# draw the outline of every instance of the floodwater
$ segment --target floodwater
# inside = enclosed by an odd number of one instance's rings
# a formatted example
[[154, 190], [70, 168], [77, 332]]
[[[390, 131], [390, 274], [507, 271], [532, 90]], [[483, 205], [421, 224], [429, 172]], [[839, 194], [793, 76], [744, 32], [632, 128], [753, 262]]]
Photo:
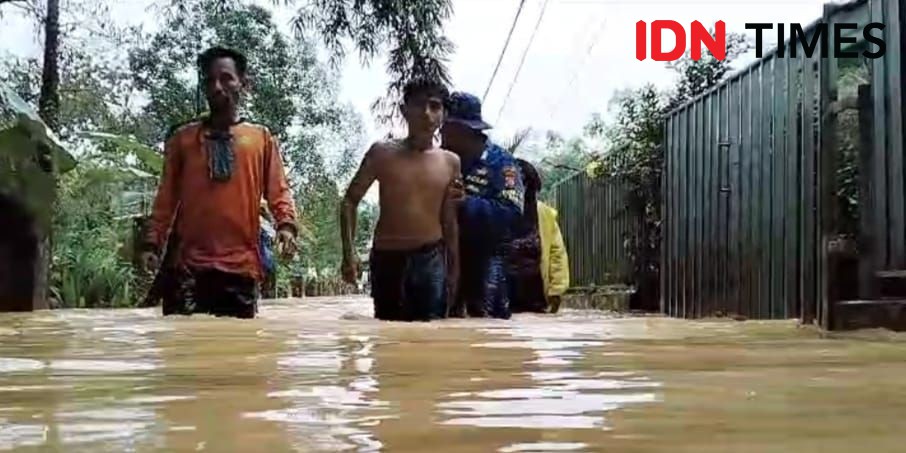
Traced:
[[368, 300], [350, 298], [265, 302], [259, 319], [162, 318], [157, 310], [70, 310], [0, 315], [0, 451], [146, 452], [151, 451], [270, 452], [295, 451], [487, 452], [771, 452], [902, 452], [906, 433], [906, 341], [900, 335], [869, 332], [830, 338], [791, 322], [684, 321], [660, 318], [617, 318], [595, 312], [566, 311], [554, 316], [526, 315], [507, 321], [466, 319], [423, 324], [382, 323], [371, 319]]

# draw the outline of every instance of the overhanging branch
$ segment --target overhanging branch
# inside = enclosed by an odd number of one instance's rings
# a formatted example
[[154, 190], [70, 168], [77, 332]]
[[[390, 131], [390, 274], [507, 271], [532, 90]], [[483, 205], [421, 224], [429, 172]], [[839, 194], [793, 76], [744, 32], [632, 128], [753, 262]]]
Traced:
[[579, 172], [585, 171], [583, 169], [571, 166], [550, 161], [548, 158], [543, 158], [541, 161], [542, 164], [557, 168], [558, 168]]

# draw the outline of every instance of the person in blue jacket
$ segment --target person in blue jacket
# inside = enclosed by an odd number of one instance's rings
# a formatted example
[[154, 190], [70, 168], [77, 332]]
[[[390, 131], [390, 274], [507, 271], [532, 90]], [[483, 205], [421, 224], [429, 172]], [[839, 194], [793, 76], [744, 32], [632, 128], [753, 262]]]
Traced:
[[456, 302], [451, 308], [450, 316], [464, 316], [464, 310], [472, 317], [490, 317], [507, 319], [511, 316], [506, 279], [506, 258], [515, 228], [523, 214], [524, 185], [517, 165], [512, 155], [499, 146], [491, 142], [484, 131], [492, 127], [482, 119], [480, 100], [472, 94], [456, 92], [450, 95], [447, 102], [447, 116], [441, 129], [442, 147], [460, 156], [463, 177], [462, 186], [454, 189], [460, 204], [458, 209], [460, 269]]

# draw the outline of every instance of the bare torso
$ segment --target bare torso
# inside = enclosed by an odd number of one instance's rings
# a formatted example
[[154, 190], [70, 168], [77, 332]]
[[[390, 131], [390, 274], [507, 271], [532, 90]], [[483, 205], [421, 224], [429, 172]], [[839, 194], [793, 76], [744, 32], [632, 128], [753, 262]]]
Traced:
[[408, 250], [441, 240], [443, 236], [442, 229], [441, 213], [445, 196], [450, 183], [454, 177], [453, 153], [437, 148], [426, 151], [405, 150], [402, 144], [391, 142], [382, 145], [376, 160], [376, 179], [379, 185], [380, 212], [374, 235], [374, 248], [380, 250]]

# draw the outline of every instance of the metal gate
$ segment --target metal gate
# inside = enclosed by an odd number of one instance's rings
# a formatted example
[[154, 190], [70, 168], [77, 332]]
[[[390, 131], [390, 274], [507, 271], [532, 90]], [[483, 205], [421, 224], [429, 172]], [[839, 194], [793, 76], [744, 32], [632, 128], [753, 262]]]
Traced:
[[[865, 128], [865, 100], [871, 101], [873, 121], [869, 153], [862, 139], [859, 172], [858, 191], [864, 195], [857, 204], [862, 233], [857, 235], [857, 257], [863, 270], [858, 295], [870, 292], [871, 271], [906, 268], [902, 132], [901, 11], [897, 0], [864, 0], [842, 5], [826, 5], [823, 17], [807, 28], [806, 37], [810, 42], [818, 29], [827, 25], [828, 41], [820, 40], [812, 57], [806, 57], [802, 45], [786, 44], [670, 114], [665, 123], [665, 159], [661, 282], [662, 312], [675, 317], [704, 317], [723, 313], [766, 319], [801, 317], [807, 323], [816, 318], [827, 327], [829, 300], [834, 299], [832, 280], [846, 276], [830, 257], [841, 236], [841, 204], [840, 162], [843, 157], [836, 126], [838, 115], [848, 105], [863, 106], [860, 125]], [[840, 71], [853, 61], [835, 58], [832, 41], [834, 23], [858, 23], [860, 28], [843, 33], [856, 39], [853, 49], [877, 49], [863, 40], [862, 27], [871, 22], [884, 22], [885, 57], [864, 62], [870, 73], [870, 83], [862, 83], [863, 103], [840, 97]]]
[[591, 178], [581, 171], [557, 184], [554, 189], [553, 203], [560, 212], [559, 221], [569, 259], [571, 288], [587, 288], [630, 281], [632, 265], [623, 242], [638, 229], [641, 221], [628, 213], [625, 199], [627, 191], [624, 183], [612, 178]]

